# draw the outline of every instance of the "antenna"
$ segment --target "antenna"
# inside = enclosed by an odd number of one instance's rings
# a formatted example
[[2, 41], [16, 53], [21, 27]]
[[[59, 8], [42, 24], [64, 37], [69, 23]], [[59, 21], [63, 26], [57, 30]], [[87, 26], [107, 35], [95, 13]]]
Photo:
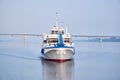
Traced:
[[66, 35], [67, 33], [67, 25], [66, 27]]
[[56, 11], [56, 26], [58, 29], [58, 13]]

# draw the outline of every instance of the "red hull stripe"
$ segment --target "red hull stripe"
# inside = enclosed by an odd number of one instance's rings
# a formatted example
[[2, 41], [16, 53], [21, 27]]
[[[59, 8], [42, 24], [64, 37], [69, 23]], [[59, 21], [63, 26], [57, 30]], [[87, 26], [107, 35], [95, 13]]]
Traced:
[[61, 62], [63, 62], [68, 61], [73, 59], [45, 59], [44, 57], [45, 60], [50, 61]]

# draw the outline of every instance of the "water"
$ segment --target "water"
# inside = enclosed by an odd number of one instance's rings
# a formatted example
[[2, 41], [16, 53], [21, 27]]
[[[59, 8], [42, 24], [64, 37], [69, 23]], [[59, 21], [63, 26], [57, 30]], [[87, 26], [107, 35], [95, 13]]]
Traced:
[[108, 43], [110, 42], [100, 43], [102, 44], [95, 42], [82, 42], [76, 41], [75, 44], [76, 53], [75, 54], [73, 60], [62, 63], [53, 62], [49, 61], [46, 61], [40, 58], [41, 38], [37, 37], [32, 37], [28, 38], [28, 41], [25, 45], [22, 37], [0, 37], [0, 80], [120, 80], [120, 43], [114, 42]]

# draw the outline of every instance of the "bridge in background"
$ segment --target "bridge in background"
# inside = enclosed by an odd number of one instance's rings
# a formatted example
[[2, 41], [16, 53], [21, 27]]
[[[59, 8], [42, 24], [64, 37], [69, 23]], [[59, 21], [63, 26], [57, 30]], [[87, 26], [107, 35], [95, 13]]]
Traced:
[[[73, 37], [97, 37], [95, 38], [100, 37], [120, 37], [120, 36], [113, 36], [103, 35], [105, 36], [101, 35], [70, 35]], [[40, 34], [0, 34], [0, 36], [43, 36]]]
[[[83, 37], [90, 38], [98, 38], [100, 43], [104, 42], [103, 41], [103, 38], [110, 38], [115, 37], [116, 38], [120, 38], [120, 36], [111, 36], [105, 35], [107, 36], [103, 35], [105, 36], [101, 35], [70, 35], [73, 37], [79, 38]], [[27, 38], [29, 37], [33, 37], [31, 36], [35, 37], [33, 36], [40, 37], [43, 35], [39, 34], [0, 34], [0, 36], [23, 36], [24, 40], [24, 42], [27, 42]]]
[[43, 35], [37, 34], [0, 34], [0, 36], [41, 36]]

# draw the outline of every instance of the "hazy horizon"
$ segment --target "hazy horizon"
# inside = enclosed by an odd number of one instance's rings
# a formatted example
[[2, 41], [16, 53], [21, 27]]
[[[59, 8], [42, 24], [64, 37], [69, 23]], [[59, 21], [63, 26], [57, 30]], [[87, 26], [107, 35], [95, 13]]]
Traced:
[[67, 27], [68, 27], [68, 31], [73, 34], [88, 35], [120, 35], [120, 1], [118, 0], [43, 0], [45, 1], [39, 0], [0, 0], [0, 34], [3, 33], [17, 33], [36, 34], [49, 33], [49, 29], [55, 25], [55, 20], [56, 12], [58, 12], [60, 17], [60, 22], [64, 22]]

